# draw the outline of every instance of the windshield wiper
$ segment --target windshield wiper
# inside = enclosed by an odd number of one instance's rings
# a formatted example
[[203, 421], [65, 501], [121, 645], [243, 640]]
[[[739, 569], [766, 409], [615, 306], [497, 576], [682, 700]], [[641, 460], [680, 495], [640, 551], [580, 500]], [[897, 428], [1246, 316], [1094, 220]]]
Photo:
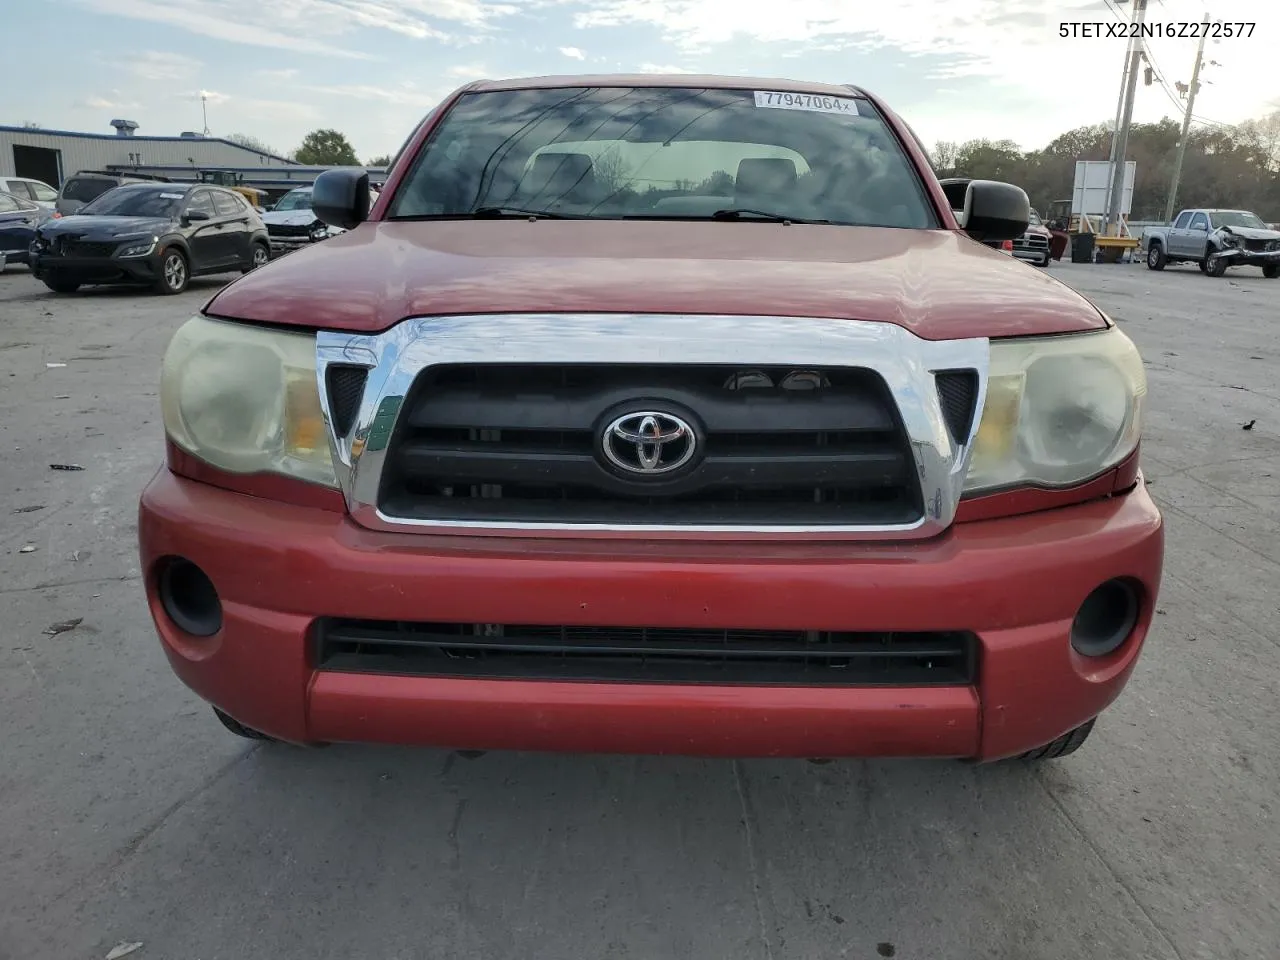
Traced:
[[711, 218], [717, 220], [735, 220], [745, 217], [761, 220], [766, 222], [808, 224], [829, 224], [830, 220], [820, 219], [808, 219], [778, 214], [774, 212], [743, 208], [729, 208], [717, 210], [711, 214]]
[[546, 211], [504, 206], [485, 206], [470, 211], [457, 213], [404, 215], [389, 217], [390, 221], [419, 221], [511, 218], [516, 219], [595, 219], [590, 217]]

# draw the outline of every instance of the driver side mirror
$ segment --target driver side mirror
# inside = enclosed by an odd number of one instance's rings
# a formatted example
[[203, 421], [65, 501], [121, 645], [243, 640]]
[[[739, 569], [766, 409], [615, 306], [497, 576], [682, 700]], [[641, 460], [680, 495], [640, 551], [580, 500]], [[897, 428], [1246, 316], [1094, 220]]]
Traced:
[[1018, 238], [1026, 231], [1030, 220], [1030, 205], [1028, 195], [1019, 187], [1007, 183], [985, 180], [974, 180], [969, 183], [966, 189], [963, 208], [957, 218], [959, 225], [973, 239], [984, 242], [1011, 240]]
[[185, 213], [183, 219], [188, 223], [210, 220], [210, 216], [207, 212], [198, 210], [192, 210]]
[[370, 208], [370, 196], [369, 179], [367, 172], [361, 168], [347, 169], [340, 168], [323, 171], [316, 179], [313, 186], [311, 201], [313, 211], [320, 220], [332, 226], [350, 230], [366, 219]]

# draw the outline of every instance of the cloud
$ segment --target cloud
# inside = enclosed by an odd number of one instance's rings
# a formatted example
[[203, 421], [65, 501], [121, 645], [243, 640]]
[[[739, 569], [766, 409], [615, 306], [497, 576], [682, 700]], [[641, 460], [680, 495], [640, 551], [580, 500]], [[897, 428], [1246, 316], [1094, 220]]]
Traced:
[[679, 66], [648, 63], [643, 63], [639, 68], [640, 73], [665, 74], [688, 74], [694, 72]]
[[300, 72], [294, 68], [282, 68], [280, 69], [260, 69], [256, 71], [256, 74], [263, 79], [279, 81], [284, 81], [293, 79], [297, 77]]
[[116, 90], [108, 91], [112, 96], [111, 100], [98, 94], [90, 95], [78, 101], [73, 105], [78, 108], [100, 110], [113, 110], [136, 109], [141, 105], [136, 102], [127, 101], [120, 96], [120, 92]]
[[566, 47], [558, 47], [560, 53], [566, 57], [582, 61], [587, 58], [583, 51], [575, 47]]
[[447, 94], [449, 89], [421, 90], [412, 85], [404, 84], [398, 87], [362, 84], [312, 86], [305, 89], [327, 96], [345, 97], [361, 100], [376, 101], [383, 104], [418, 107], [424, 109], [434, 108]]
[[517, 3], [500, 0], [272, 0], [265, 20], [262, 0], [76, 0], [82, 5], [97, 12], [168, 25], [199, 35], [235, 43], [367, 60], [373, 57], [339, 41], [362, 29], [385, 31], [412, 38], [465, 43], [477, 42], [498, 20], [524, 11]]
[[446, 72], [448, 76], [464, 80], [483, 79], [489, 77], [490, 71], [483, 66], [474, 64], [459, 64], [449, 68]]
[[154, 82], [170, 82], [187, 80], [195, 76], [203, 66], [202, 62], [192, 57], [171, 52], [157, 51], [144, 51], [114, 59], [114, 63], [118, 65], [122, 64], [127, 71], [144, 80]]

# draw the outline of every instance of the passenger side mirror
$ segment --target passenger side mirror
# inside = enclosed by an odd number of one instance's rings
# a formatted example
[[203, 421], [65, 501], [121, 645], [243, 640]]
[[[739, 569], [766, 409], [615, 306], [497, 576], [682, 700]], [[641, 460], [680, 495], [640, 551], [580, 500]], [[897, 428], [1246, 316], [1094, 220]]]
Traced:
[[367, 218], [370, 207], [369, 177], [365, 169], [333, 169], [322, 172], [314, 182], [311, 200], [313, 210], [317, 217], [329, 225], [346, 230], [352, 229]]
[[184, 220], [189, 223], [201, 221], [206, 221], [212, 218], [207, 212], [198, 210], [190, 210], [185, 213]]
[[961, 227], [972, 238], [983, 242], [1013, 240], [1023, 235], [1028, 228], [1030, 217], [1030, 205], [1028, 196], [1021, 188], [1007, 183], [985, 180], [975, 180], [968, 183], [963, 207], [957, 219]]

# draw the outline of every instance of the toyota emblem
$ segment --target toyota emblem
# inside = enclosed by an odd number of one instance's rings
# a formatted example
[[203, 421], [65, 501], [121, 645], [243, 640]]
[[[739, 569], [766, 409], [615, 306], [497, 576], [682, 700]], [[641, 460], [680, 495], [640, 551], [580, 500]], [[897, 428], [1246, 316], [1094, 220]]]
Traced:
[[697, 445], [696, 433], [689, 422], [673, 414], [657, 411], [638, 411], [625, 414], [611, 421], [604, 429], [601, 436], [602, 451], [611, 464], [630, 475], [657, 476], [672, 472], [687, 464], [694, 456]]

